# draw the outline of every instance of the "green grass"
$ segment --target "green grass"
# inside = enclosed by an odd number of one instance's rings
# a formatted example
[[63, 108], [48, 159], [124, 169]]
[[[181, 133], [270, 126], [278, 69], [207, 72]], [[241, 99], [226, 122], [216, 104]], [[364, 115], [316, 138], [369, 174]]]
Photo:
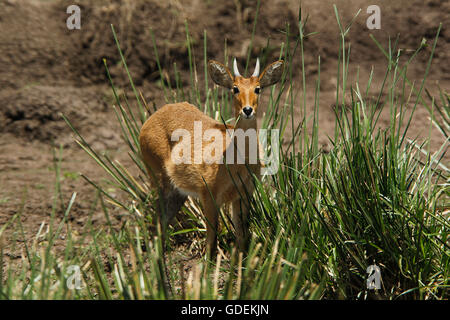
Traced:
[[[265, 129], [281, 129], [280, 169], [277, 174], [255, 182], [256, 192], [249, 197], [251, 242], [247, 257], [236, 253], [232, 244], [233, 232], [224, 208], [221, 212], [223, 227], [218, 242], [222, 251], [213, 262], [200, 257], [187, 275], [177, 261], [177, 238], [184, 237], [201, 248], [204, 244], [205, 226], [198, 203], [190, 200], [183, 208], [184, 217], [171, 228], [165, 256], [159, 230], [155, 226], [156, 191], [149, 191], [147, 175], [139, 155], [138, 135], [140, 127], [152, 112], [134, 85], [114, 30], [112, 31], [136, 101], [133, 107], [109, 77], [115, 100], [114, 110], [136, 174], [108, 156], [93, 150], [66, 118], [77, 137], [77, 142], [108, 175], [107, 183], [96, 182], [82, 175], [98, 192], [89, 217], [100, 207], [108, 223], [96, 230], [89, 219], [82, 234], [75, 235], [68, 218], [77, 193], [66, 204], [61, 197], [60, 155], [55, 154], [55, 200], [49, 224], [42, 227], [31, 242], [18, 242], [25, 237], [20, 220], [21, 211], [0, 230], [0, 240], [7, 227], [14, 230], [9, 251], [25, 253], [5, 268], [3, 261], [4, 246], [0, 246], [0, 297], [7, 299], [380, 299], [448, 299], [449, 257], [448, 233], [449, 167], [441, 160], [448, 148], [450, 99], [448, 93], [441, 91], [439, 97], [434, 97], [425, 89], [425, 82], [433, 57], [441, 28], [437, 28], [423, 80], [418, 87], [405, 76], [407, 69], [423, 46], [404, 63], [400, 62], [401, 53], [397, 41], [390, 41], [386, 49], [374, 38], [374, 48], [379, 47], [386, 57], [386, 72], [377, 100], [368, 98], [373, 72], [366, 83], [350, 83], [348, 77], [350, 50], [346, 37], [353, 21], [345, 26], [335, 10], [340, 36], [340, 46], [336, 51], [339, 59], [335, 110], [336, 126], [329, 153], [321, 152], [318, 141], [320, 93], [320, 56], [317, 77], [307, 79], [304, 66], [304, 54], [305, 24], [300, 11], [298, 27], [287, 26], [286, 41], [280, 48], [280, 56], [288, 63], [281, 83], [269, 90], [269, 104], [261, 127]], [[203, 42], [203, 61], [196, 56], [186, 23], [186, 41], [190, 70], [190, 85], [183, 89], [176, 63], [173, 71], [176, 87], [169, 87], [161, 80], [161, 92], [167, 102], [188, 100], [218, 120], [229, 121], [231, 113], [230, 94], [208, 82], [206, 30]], [[423, 107], [430, 111], [430, 125], [439, 129], [446, 141], [438, 151], [429, 149], [429, 139], [420, 144], [407, 136], [415, 109]], [[367, 267], [375, 263], [381, 268], [381, 289], [375, 291], [366, 289]], [[71, 275], [68, 271], [71, 265], [80, 266], [82, 285], [80, 290], [69, 289], [67, 283]], [[306, 114], [306, 82], [314, 83], [314, 113]], [[301, 61], [302, 89], [298, 92], [292, 69], [294, 58]], [[111, 222], [111, 207], [126, 215], [126, 221], [120, 228]], [[380, 114], [386, 108], [391, 117], [387, 128], [377, 126]], [[292, 117], [296, 108], [303, 111], [302, 118], [297, 124]], [[57, 250], [55, 244], [64, 232], [63, 250]], [[55, 211], [63, 207], [64, 216], [56, 222]], [[198, 82], [199, 75], [207, 79], [203, 87]], [[286, 129], [292, 131], [292, 139], [285, 138]], [[413, 112], [407, 116], [406, 108], [411, 106]], [[293, 34], [297, 35], [295, 43], [290, 43]], [[157, 39], [152, 36], [155, 53]], [[161, 79], [165, 78], [158, 61]], [[119, 198], [116, 189], [123, 191]], [[269, 52], [269, 41], [264, 52]]]

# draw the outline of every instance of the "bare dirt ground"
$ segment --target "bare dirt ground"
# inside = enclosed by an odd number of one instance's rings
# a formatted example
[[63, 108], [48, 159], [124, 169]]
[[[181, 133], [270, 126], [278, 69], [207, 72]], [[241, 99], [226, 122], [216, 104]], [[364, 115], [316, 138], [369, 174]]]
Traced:
[[[126, 165], [132, 165], [126, 154], [127, 146], [121, 141], [112, 106], [113, 100], [102, 59], [107, 59], [115, 83], [123, 87], [126, 92], [131, 92], [111, 32], [110, 24], [114, 24], [135, 84], [149, 102], [161, 106], [164, 99], [158, 86], [159, 76], [151, 36], [153, 29], [163, 70], [170, 74], [174, 61], [182, 72], [184, 85], [188, 85], [189, 68], [186, 49], [185, 20], [193, 37], [198, 67], [202, 67], [204, 29], [207, 33], [208, 57], [223, 62], [225, 41], [229, 56], [236, 56], [243, 64], [249, 46], [256, 9], [256, 1], [202, 1], [198, 0], [140, 1], [78, 1], [82, 14], [81, 30], [68, 30], [66, 26], [66, 10], [70, 1], [0, 0], [0, 227], [20, 211], [27, 238], [35, 235], [41, 223], [49, 220], [54, 194], [53, 146], [63, 145], [62, 174], [62, 191], [64, 199], [68, 201], [73, 192], [77, 192], [77, 200], [71, 214], [74, 228], [83, 228], [95, 194], [94, 188], [77, 175], [78, 171], [99, 182], [106, 174], [73, 142], [72, 133], [59, 114], [64, 113], [97, 150], [107, 150]], [[334, 114], [331, 110], [335, 100], [338, 41], [338, 29], [332, 4], [336, 3], [343, 20], [348, 23], [360, 7], [361, 12], [347, 37], [352, 44], [350, 79], [355, 79], [357, 66], [362, 84], [367, 78], [373, 65], [374, 77], [371, 93], [376, 96], [386, 69], [386, 59], [370, 38], [371, 33], [386, 47], [389, 39], [399, 35], [399, 47], [405, 50], [407, 57], [425, 38], [430, 45], [423, 50], [408, 70], [410, 80], [420, 81], [423, 77], [432, 42], [440, 21], [443, 25], [426, 85], [436, 95], [438, 84], [444, 91], [450, 92], [450, 2], [443, 0], [378, 1], [381, 11], [381, 30], [368, 30], [366, 26], [367, 8], [373, 1], [312, 1], [303, 1], [303, 16], [309, 15], [306, 32], [319, 32], [305, 40], [308, 110], [312, 108], [314, 99], [313, 90], [317, 74], [317, 55], [321, 56], [320, 141], [327, 148], [328, 142], [327, 134], [332, 135], [334, 131]], [[289, 0], [262, 1], [252, 51], [252, 64], [271, 38], [269, 59], [276, 59], [285, 36], [283, 32], [288, 22], [292, 31], [297, 28], [298, 2]], [[428, 136], [430, 125], [426, 109], [419, 104], [409, 134], [411, 138]], [[431, 146], [435, 149], [443, 143], [442, 135], [433, 129]], [[300, 57], [294, 61], [294, 71], [300, 87]], [[102, 214], [94, 214], [94, 227], [104, 222]], [[389, 113], [381, 116], [380, 124], [388, 125]], [[114, 222], [120, 224], [120, 218], [116, 217]]]

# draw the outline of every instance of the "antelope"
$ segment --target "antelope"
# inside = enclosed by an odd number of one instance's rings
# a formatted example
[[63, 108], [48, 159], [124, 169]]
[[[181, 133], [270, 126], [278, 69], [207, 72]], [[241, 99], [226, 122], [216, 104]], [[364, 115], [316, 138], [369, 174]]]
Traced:
[[[163, 239], [167, 226], [186, 201], [188, 195], [200, 199], [207, 229], [206, 250], [211, 255], [215, 254], [217, 243], [217, 232], [219, 220], [219, 208], [226, 203], [232, 203], [232, 223], [235, 230], [236, 240], [239, 251], [245, 251], [248, 236], [247, 219], [249, 206], [240, 195], [251, 194], [254, 190], [252, 174], [259, 177], [261, 165], [260, 161], [249, 163], [248, 143], [246, 138], [244, 150], [236, 150], [244, 153], [245, 163], [229, 163], [207, 161], [208, 156], [204, 156], [199, 163], [174, 163], [173, 158], [178, 142], [173, 140], [173, 135], [179, 128], [192, 134], [196, 123], [201, 123], [202, 134], [212, 129], [220, 133], [223, 143], [222, 156], [226, 158], [226, 150], [237, 147], [236, 142], [228, 135], [230, 129], [257, 130], [257, 111], [261, 90], [278, 82], [282, 74], [283, 60], [276, 61], [268, 65], [260, 75], [260, 64], [258, 59], [253, 73], [248, 79], [241, 76], [238, 69], [236, 59], [234, 59], [233, 66], [234, 77], [228, 67], [214, 60], [208, 61], [208, 69], [212, 79], [216, 84], [231, 90], [233, 98], [233, 112], [236, 120], [234, 126], [216, 121], [202, 112], [195, 106], [185, 102], [164, 105], [149, 117], [141, 129], [139, 139], [142, 157], [150, 177], [151, 186], [160, 188], [160, 199], [159, 218]], [[193, 147], [189, 150], [195, 149], [195, 141], [188, 142]], [[207, 146], [202, 145], [203, 150]]]

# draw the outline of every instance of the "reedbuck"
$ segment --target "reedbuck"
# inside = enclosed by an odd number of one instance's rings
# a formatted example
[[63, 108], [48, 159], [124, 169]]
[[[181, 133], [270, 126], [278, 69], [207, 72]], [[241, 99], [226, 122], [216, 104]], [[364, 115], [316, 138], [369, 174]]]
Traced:
[[[144, 124], [140, 132], [140, 144], [143, 159], [149, 173], [153, 187], [160, 187], [160, 202], [159, 215], [161, 227], [164, 236], [168, 224], [180, 209], [189, 195], [200, 199], [207, 225], [207, 253], [214, 254], [217, 244], [217, 232], [219, 216], [218, 209], [225, 203], [232, 203], [232, 220], [239, 250], [245, 251], [247, 239], [247, 218], [249, 204], [243, 198], [247, 194], [252, 194], [253, 188], [252, 173], [259, 177], [261, 166], [260, 161], [250, 161], [249, 144], [252, 140], [250, 136], [244, 137], [246, 143], [236, 143], [235, 137], [230, 137], [230, 131], [241, 129], [245, 132], [256, 132], [258, 103], [261, 90], [278, 82], [282, 74], [283, 61], [277, 61], [271, 64], [260, 74], [259, 58], [251, 78], [243, 78], [238, 70], [235, 58], [233, 67], [234, 77], [226, 66], [216, 61], [209, 61], [208, 68], [213, 81], [217, 84], [231, 90], [233, 97], [233, 110], [236, 121], [234, 126], [219, 122], [202, 113], [198, 108], [186, 102], [165, 105], [153, 114]], [[182, 143], [188, 146], [183, 151], [183, 156], [186, 161], [176, 161]], [[220, 141], [220, 150], [213, 154], [210, 147], [215, 140]], [[239, 154], [244, 161], [233, 161]], [[209, 143], [205, 143], [204, 135], [209, 136]], [[180, 140], [180, 133], [188, 133]], [[231, 156], [226, 152], [234, 149], [236, 153], [230, 152]], [[196, 153], [200, 152], [200, 159]], [[194, 130], [200, 130], [200, 134]]]

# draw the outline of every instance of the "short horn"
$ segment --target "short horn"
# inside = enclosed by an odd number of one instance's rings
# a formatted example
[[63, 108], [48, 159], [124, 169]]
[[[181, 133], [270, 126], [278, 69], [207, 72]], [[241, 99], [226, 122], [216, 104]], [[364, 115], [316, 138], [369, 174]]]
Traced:
[[233, 68], [234, 76], [237, 77], [237, 76], [241, 76], [238, 69], [236, 58], [234, 59]]
[[260, 72], [260, 65], [259, 58], [257, 58], [255, 69], [253, 75], [252, 73], [252, 77], [258, 77]]

